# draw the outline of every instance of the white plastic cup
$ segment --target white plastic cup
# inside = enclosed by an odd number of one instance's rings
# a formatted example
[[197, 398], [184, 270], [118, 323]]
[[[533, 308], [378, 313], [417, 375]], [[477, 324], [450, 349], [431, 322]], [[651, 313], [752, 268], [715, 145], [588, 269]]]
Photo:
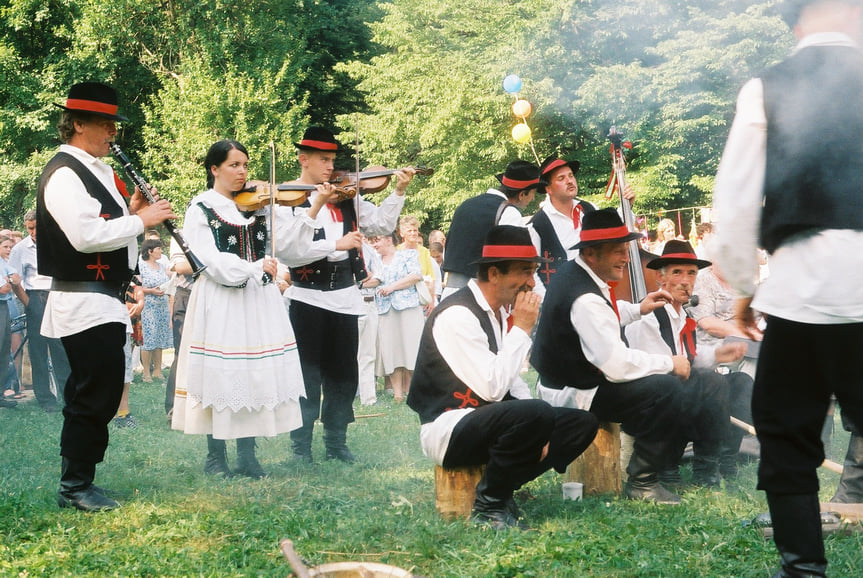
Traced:
[[578, 482], [566, 482], [562, 484], [563, 500], [581, 501], [583, 496], [583, 484]]

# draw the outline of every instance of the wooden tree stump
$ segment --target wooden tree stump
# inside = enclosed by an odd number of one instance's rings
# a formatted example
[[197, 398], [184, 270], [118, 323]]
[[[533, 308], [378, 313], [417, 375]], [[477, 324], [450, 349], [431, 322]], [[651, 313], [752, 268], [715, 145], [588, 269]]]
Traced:
[[584, 484], [584, 495], [593, 495], [605, 493], [613, 493], [619, 496], [622, 492], [622, 483], [620, 455], [621, 446], [620, 439], [620, 428], [619, 423], [601, 422], [596, 438], [583, 454], [570, 464], [567, 470], [566, 481], [576, 481]]
[[444, 518], [450, 520], [461, 518], [467, 519], [470, 515], [475, 498], [475, 488], [483, 474], [485, 465], [456, 468], [446, 468], [435, 465], [435, 491], [436, 495], [435, 506], [438, 513]]

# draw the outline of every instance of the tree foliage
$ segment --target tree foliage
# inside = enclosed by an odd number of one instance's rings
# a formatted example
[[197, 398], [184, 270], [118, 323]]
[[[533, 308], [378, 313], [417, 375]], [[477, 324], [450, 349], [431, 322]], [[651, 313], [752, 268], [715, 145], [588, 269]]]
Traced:
[[[581, 192], [599, 200], [610, 169], [606, 134], [613, 123], [636, 145], [630, 160], [630, 179], [639, 194], [636, 210], [647, 212], [708, 203], [712, 181], [733, 111], [735, 94], [744, 81], [788, 52], [793, 38], [769, 1], [719, 0], [458, 0], [178, 0], [0, 0], [0, 223], [14, 224], [32, 204], [38, 173], [57, 145], [54, 103], [62, 101], [70, 83], [100, 79], [117, 87], [128, 123], [123, 123], [119, 143], [162, 194], [180, 205], [203, 187], [202, 157], [213, 140], [236, 137], [250, 148], [253, 176], [266, 177], [269, 165], [268, 143], [274, 142], [281, 155], [277, 163], [279, 179], [296, 176], [292, 145], [309, 123], [324, 124], [340, 130], [347, 146], [359, 135], [362, 164], [426, 164], [437, 172], [414, 186], [407, 209], [425, 219], [427, 228], [446, 226], [457, 204], [495, 184], [493, 176], [515, 157], [538, 160], [553, 152], [582, 161]], [[514, 72], [525, 81], [520, 97], [531, 100], [535, 152], [511, 139], [513, 97], [502, 90], [501, 79]]]

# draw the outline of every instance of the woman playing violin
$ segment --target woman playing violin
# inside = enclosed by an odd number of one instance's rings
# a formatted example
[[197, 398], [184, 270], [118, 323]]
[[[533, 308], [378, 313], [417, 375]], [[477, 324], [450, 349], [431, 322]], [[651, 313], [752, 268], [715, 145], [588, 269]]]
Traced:
[[[268, 205], [250, 215], [241, 212], [234, 202], [234, 194], [244, 186], [248, 173], [248, 155], [244, 146], [236, 141], [224, 140], [211, 145], [205, 160], [208, 189], [193, 199], [185, 217], [183, 234], [207, 268], [193, 286], [188, 305], [184, 333], [179, 352], [172, 428], [192, 434], [207, 434], [208, 446], [205, 472], [228, 477], [225, 440], [236, 439], [238, 458], [235, 473], [257, 478], [265, 475], [255, 456], [255, 437], [284, 433], [302, 425], [299, 398], [304, 395], [300, 365], [293, 333], [280, 292], [272, 281], [277, 273], [277, 260], [267, 254], [269, 248], [267, 223]], [[277, 206], [274, 231], [276, 256], [293, 265], [310, 249], [315, 229], [314, 218], [329, 196], [322, 190], [304, 215], [294, 216], [290, 208]]]

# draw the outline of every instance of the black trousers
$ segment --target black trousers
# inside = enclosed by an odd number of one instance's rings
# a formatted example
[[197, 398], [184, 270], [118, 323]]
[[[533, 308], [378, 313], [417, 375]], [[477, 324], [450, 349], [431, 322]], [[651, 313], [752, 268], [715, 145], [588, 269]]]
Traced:
[[294, 331], [303, 374], [306, 396], [300, 400], [304, 427], [312, 427], [318, 416], [327, 428], [342, 429], [354, 420], [353, 403], [358, 387], [358, 316], [337, 313], [297, 301], [292, 301], [289, 308], [290, 318]]
[[181, 343], [184, 322], [191, 290], [186, 288], [177, 287], [174, 294], [172, 313], [172, 326], [174, 349], [175, 353], [166, 383], [165, 408], [166, 414], [173, 408], [176, 379], [177, 365]]
[[32, 372], [33, 389], [35, 397], [40, 405], [52, 404], [57, 401], [50, 389], [50, 380], [48, 364], [49, 353], [60, 397], [63, 395], [63, 390], [70, 374], [70, 365], [64, 347], [59, 339], [47, 338], [41, 335], [40, 330], [49, 291], [37, 290], [28, 290], [27, 294], [29, 299], [25, 311], [27, 317], [28, 339], [28, 349]]
[[65, 406], [63, 410], [64, 422], [61, 434], [61, 456], [72, 460], [94, 464], [101, 462], [108, 445], [108, 425], [118, 409], [123, 390], [125, 373], [125, 354], [126, 326], [121, 323], [108, 323], [94, 327], [73, 335], [61, 338], [71, 366], [71, 373], [64, 392]]
[[809, 494], [818, 492], [819, 486], [816, 470], [825, 457], [821, 436], [821, 431], [831, 396], [835, 395], [843, 411], [854, 424], [863, 423], [863, 375], [860, 371], [859, 358], [863, 349], [863, 323], [828, 325], [803, 324], [770, 316], [761, 347], [753, 394], [752, 412], [761, 447], [758, 488], [773, 494]]
[[[457, 467], [486, 464], [485, 478], [487, 485], [487, 493], [496, 498], [506, 499], [519, 487], [552, 468], [561, 473], [565, 472], [568, 465], [590, 445], [598, 430], [598, 420], [591, 413], [577, 409], [552, 407], [544, 401], [531, 399], [505, 401], [481, 406], [459, 421], [453, 431], [444, 459], [444, 467]], [[548, 455], [540, 462], [542, 448], [549, 443]]]
[[673, 463], [675, 450], [684, 427], [689, 420], [682, 383], [677, 377], [670, 375], [654, 375], [623, 383], [605, 383], [599, 386], [589, 410], [602, 421], [620, 422], [622, 430], [634, 437], [634, 454], [647, 462], [652, 473], [660, 472]]
[[[0, 388], [5, 388], [9, 373], [15, 366], [10, 362], [11, 348], [11, 318], [7, 301], [0, 301]], [[0, 398], [4, 394], [0, 389]]]

